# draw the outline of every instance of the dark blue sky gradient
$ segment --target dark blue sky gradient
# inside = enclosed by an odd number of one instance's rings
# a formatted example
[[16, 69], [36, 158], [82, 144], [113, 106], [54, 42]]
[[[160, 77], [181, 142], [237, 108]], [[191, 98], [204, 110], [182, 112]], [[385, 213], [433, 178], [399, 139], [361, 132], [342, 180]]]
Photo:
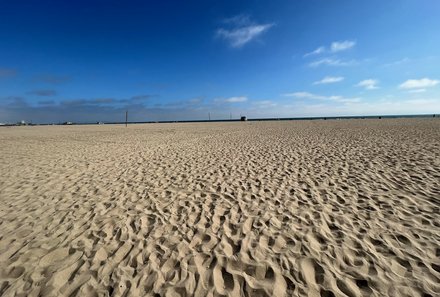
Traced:
[[[302, 1], [4, 1], [0, 2], [0, 122], [27, 120], [33, 122], [119, 120], [124, 109], [132, 110], [134, 120], [203, 119], [209, 111], [217, 118], [229, 117], [230, 112], [258, 117], [402, 113], [440, 112], [439, 86], [440, 72], [439, 64], [440, 40], [438, 36], [440, 1], [347, 1]], [[233, 46], [234, 39], [219, 34], [219, 30], [235, 30], [265, 26], [264, 32], [256, 33], [241, 46]], [[355, 42], [350, 48], [332, 52], [330, 44], [345, 41]], [[316, 83], [325, 77], [344, 77], [337, 83]], [[407, 88], [401, 86], [406, 80], [417, 80], [419, 85]], [[326, 48], [322, 54], [303, 56], [322, 46]], [[366, 80], [376, 81], [371, 89], [359, 83]], [[314, 67], [310, 65], [321, 60], [328, 61]]]

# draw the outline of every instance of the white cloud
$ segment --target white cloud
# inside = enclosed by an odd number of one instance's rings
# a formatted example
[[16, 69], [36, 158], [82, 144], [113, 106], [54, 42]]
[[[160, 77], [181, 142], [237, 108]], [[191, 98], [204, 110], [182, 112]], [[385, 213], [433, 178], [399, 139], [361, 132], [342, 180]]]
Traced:
[[322, 58], [324, 59], [317, 60], [309, 64], [310, 67], [317, 67], [322, 65], [335, 66], [348, 66], [355, 65], [357, 62], [353, 60], [349, 61], [344, 61], [339, 59], [329, 58]]
[[354, 47], [357, 43], [354, 41], [347, 40], [343, 41], [336, 41], [331, 43], [328, 50], [324, 45], [319, 47], [313, 51], [305, 54], [304, 57], [310, 56], [312, 55], [316, 55], [328, 52], [333, 53], [344, 51]]
[[410, 93], [421, 93], [426, 92], [426, 89], [413, 89], [408, 91]]
[[427, 78], [424, 78], [420, 79], [410, 79], [406, 81], [399, 86], [399, 88], [404, 89], [420, 89], [424, 88], [433, 87], [440, 83], [440, 81]]
[[233, 103], [244, 102], [248, 100], [247, 96], [234, 96], [236, 97], [222, 98], [218, 98], [214, 99], [215, 102], [222, 103]]
[[246, 14], [240, 14], [229, 18], [223, 19], [223, 21], [222, 22], [226, 24], [230, 24], [238, 26], [243, 25], [248, 25], [251, 23], [250, 16]]
[[411, 100], [406, 100], [403, 102], [407, 104], [418, 105], [426, 105], [431, 104], [433, 105], [437, 104], [440, 108], [440, 100], [436, 99], [409, 99]]
[[348, 98], [341, 96], [324, 96], [311, 93], [307, 92], [294, 92], [296, 93], [292, 93], [284, 94], [284, 96], [293, 97], [303, 99], [312, 99], [323, 100], [327, 100], [344, 103], [352, 103], [359, 102], [362, 100], [358, 97], [354, 98]]
[[361, 98], [358, 97], [348, 98], [340, 96], [330, 96], [329, 99], [337, 102], [346, 103], [356, 103], [361, 101]]
[[365, 116], [391, 114], [433, 114], [440, 110], [440, 98], [436, 98], [408, 99], [398, 98], [400, 99], [392, 99], [368, 101], [366, 100], [349, 104], [343, 104], [337, 105], [331, 102], [320, 104], [311, 104], [308, 102], [297, 102], [292, 108], [292, 112], [299, 110], [298, 116], [348, 116], [352, 115]]
[[306, 57], [311, 55], [315, 55], [320, 54], [325, 52], [325, 48], [326, 47], [322, 46], [320, 47], [319, 47], [313, 51], [309, 53], [307, 53], [303, 56]]
[[234, 17], [224, 20], [224, 23], [228, 24], [231, 28], [221, 28], [216, 31], [216, 36], [221, 38], [229, 42], [230, 46], [236, 48], [240, 48], [246, 44], [250, 42], [269, 30], [274, 24], [273, 23], [263, 24], [258, 24], [251, 22], [249, 16], [245, 15], [239, 15]]
[[328, 84], [333, 83], [340, 82], [344, 80], [344, 77], [337, 77], [327, 76], [322, 79], [322, 80], [314, 82], [313, 84]]
[[[284, 96], [291, 97], [302, 98], [319, 99], [326, 98], [321, 96], [320, 96], [307, 92], [295, 92], [293, 93], [289, 93], [283, 94]], [[317, 98], [318, 97], [320, 98]]]
[[377, 86], [379, 82], [378, 80], [374, 79], [367, 79], [359, 82], [356, 86], [359, 87], [363, 87], [367, 90], [369, 90], [378, 89], [379, 87]]
[[353, 41], [345, 40], [347, 41], [332, 42], [331, 46], [330, 48], [331, 52], [338, 52], [347, 50], [355, 46], [357, 42]]
[[225, 99], [225, 102], [229, 102], [233, 103], [238, 102], [244, 102], [248, 100], [249, 99], [245, 96], [240, 96], [238, 97], [232, 97]]

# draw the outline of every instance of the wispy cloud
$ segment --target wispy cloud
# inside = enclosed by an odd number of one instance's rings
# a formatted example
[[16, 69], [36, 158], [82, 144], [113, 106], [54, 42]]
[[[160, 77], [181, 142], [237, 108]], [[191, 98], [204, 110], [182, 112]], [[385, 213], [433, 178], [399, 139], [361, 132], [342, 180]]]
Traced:
[[410, 93], [422, 93], [426, 92], [426, 89], [413, 89], [408, 91]]
[[0, 103], [4, 103], [8, 106], [11, 107], [15, 107], [25, 105], [27, 104], [25, 98], [20, 96], [8, 96], [6, 97], [0, 97]]
[[187, 103], [191, 105], [197, 105], [203, 103], [204, 98], [202, 97], [194, 97], [196, 98], [192, 98], [188, 100], [187, 99]]
[[235, 103], [244, 102], [248, 100], [248, 97], [246, 96], [233, 96], [235, 97], [223, 98], [218, 98], [214, 99], [215, 102], [220, 103]]
[[322, 47], [319, 47], [313, 51], [305, 54], [304, 57], [310, 56], [313, 55], [317, 55], [325, 52], [326, 51], [324, 46], [320, 46]]
[[79, 99], [65, 100], [60, 102], [60, 105], [65, 106], [73, 107], [76, 106], [89, 106], [102, 105], [118, 103], [121, 100], [119, 100], [112, 98], [96, 98], [92, 99]]
[[304, 57], [326, 53], [335, 53], [348, 50], [352, 48], [356, 45], [356, 41], [348, 40], [344, 40], [346, 41], [336, 41], [332, 42], [328, 48], [325, 46], [321, 46], [316, 49], [313, 51], [305, 54]]
[[16, 76], [17, 72], [15, 69], [5, 68], [0, 68], [0, 78], [6, 78]]
[[50, 89], [43, 89], [41, 90], [35, 90], [28, 92], [28, 94], [38, 96], [54, 96], [58, 93], [54, 90]]
[[360, 102], [362, 98], [355, 97], [357, 98], [349, 98], [341, 96], [334, 96], [336, 95], [331, 96], [327, 96], [319, 95], [307, 92], [293, 92], [295, 93], [290, 93], [284, 94], [284, 96], [297, 98], [302, 99], [312, 99], [323, 100], [327, 100], [344, 103], [351, 103]]
[[229, 43], [231, 47], [236, 48], [241, 48], [246, 44], [250, 42], [269, 30], [274, 24], [273, 23], [259, 24], [251, 21], [249, 16], [244, 15], [241, 15], [226, 19], [225, 18], [224, 22], [229, 28], [219, 28], [216, 32], [216, 36], [225, 40]]
[[277, 103], [273, 101], [269, 100], [260, 100], [262, 101], [257, 101], [251, 102], [259, 108], [268, 108], [277, 106]]
[[375, 79], [367, 79], [359, 82], [356, 86], [358, 87], [362, 87], [366, 89], [367, 90], [371, 90], [380, 88], [377, 86], [379, 83], [379, 81]]
[[353, 48], [356, 44], [356, 42], [355, 41], [351, 41], [348, 40], [344, 41], [340, 41], [332, 42], [332, 43], [330, 47], [330, 51], [334, 53], [337, 52], [344, 51]]
[[431, 114], [440, 109], [440, 100], [437, 98], [428, 98], [412, 99], [399, 97], [398, 99], [388, 99], [369, 101], [371, 100], [365, 100], [348, 104], [335, 104], [332, 102], [323, 102], [320, 104], [311, 104], [308, 102], [295, 102], [291, 108], [294, 110], [300, 110], [301, 112], [300, 116], [326, 116], [363, 115], [368, 116], [368, 115], [395, 114]]
[[404, 89], [421, 89], [426, 88], [433, 87], [439, 84], [440, 82], [439, 80], [436, 80], [427, 78], [424, 78], [420, 79], [410, 79], [406, 81], [399, 85], [399, 88]]
[[315, 85], [320, 84], [328, 84], [340, 82], [344, 80], [344, 77], [339, 77], [341, 76], [335, 77], [331, 76], [327, 76], [322, 79], [322, 80], [314, 82], [313, 84]]
[[[165, 106], [155, 107], [133, 102], [122, 103], [123, 99], [104, 98], [67, 100], [59, 102], [49, 101], [41, 101], [36, 104], [31, 104], [21, 97], [10, 96], [6, 98], [0, 98], [0, 121], [5, 122], [15, 122], [19, 120], [24, 120], [36, 123], [55, 123], [68, 121], [81, 122], [94, 122], [101, 121], [108, 122], [119, 121], [121, 122], [125, 120], [125, 111], [129, 110], [129, 121], [135, 121], [179, 120], [203, 119], [206, 114], [204, 110], [200, 111], [190, 104], [176, 106]], [[112, 103], [106, 105], [105, 102]], [[115, 102], [119, 104], [112, 104]]]
[[224, 18], [221, 23], [230, 24], [234, 26], [244, 26], [248, 25], [252, 23], [250, 16], [247, 14], [240, 14], [228, 18]]
[[411, 60], [407, 57], [404, 58], [390, 63], [388, 63], [383, 65], [383, 67], [388, 67], [401, 65], [406, 63], [410, 61]]
[[312, 62], [308, 65], [311, 67], [318, 67], [323, 65], [332, 66], [350, 66], [355, 65], [358, 63], [354, 60], [346, 61], [338, 59], [332, 58], [324, 58]]
[[157, 103], [154, 105], [158, 107], [175, 108], [183, 108], [181, 109], [188, 108], [198, 109], [202, 109], [207, 105], [203, 103], [205, 98], [204, 96], [198, 96], [200, 97], [195, 97], [188, 99], [181, 100], [168, 102], [163, 102]]
[[117, 98], [103, 97], [99, 98], [79, 99], [69, 99], [60, 101], [59, 104], [65, 106], [76, 106], [80, 105], [83, 106], [106, 105], [118, 106], [129, 105], [142, 105], [146, 103], [149, 99], [160, 96], [156, 95], [142, 94], [144, 95], [137, 95], [126, 98]]
[[303, 91], [301, 92], [288, 93], [282, 95], [284, 96], [289, 97], [301, 98], [314, 99], [325, 99], [326, 97], [314, 94], [308, 92]]

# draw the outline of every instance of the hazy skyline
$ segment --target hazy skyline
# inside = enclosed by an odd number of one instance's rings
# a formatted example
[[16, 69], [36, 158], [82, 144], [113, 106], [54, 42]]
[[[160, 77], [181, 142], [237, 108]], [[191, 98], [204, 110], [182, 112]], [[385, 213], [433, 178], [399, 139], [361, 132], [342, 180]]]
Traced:
[[419, 114], [440, 113], [440, 40], [438, 36], [440, 3], [434, 0], [420, 1], [303, 1], [263, 1], [180, 1], [160, 2], [138, 1], [76, 1], [72, 2], [26, 1], [5, 1], [0, 4], [0, 122], [31, 121], [41, 123], [72, 121], [79, 122], [124, 121], [124, 110], [129, 110], [131, 121], [141, 121], [207, 119], [209, 111], [213, 119], [236, 117], [242, 114], [252, 117], [287, 117], [388, 114]]

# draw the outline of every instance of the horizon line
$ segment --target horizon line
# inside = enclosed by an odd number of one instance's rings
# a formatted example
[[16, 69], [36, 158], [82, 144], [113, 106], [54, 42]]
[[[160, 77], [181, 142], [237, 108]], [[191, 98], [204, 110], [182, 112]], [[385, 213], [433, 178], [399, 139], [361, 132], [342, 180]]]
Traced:
[[[436, 113], [432, 113], [428, 114], [386, 114], [364, 115], [354, 115], [332, 116], [320, 116], [298, 117], [274, 117], [252, 118], [246, 118], [246, 121], [272, 121], [317, 120], [353, 119], [379, 119], [386, 118], [384, 119], [397, 118], [431, 118], [440, 117], [440, 114]], [[11, 126], [25, 126], [48, 125], [90, 125], [113, 124], [126, 124], [126, 121], [108, 121], [86, 122], [77, 122], [71, 121], [44, 123], [37, 123], [20, 121], [15, 123], [4, 123], [0, 122], [0, 127]], [[193, 123], [216, 122], [241, 122], [240, 117], [235, 119], [215, 119], [195, 120], [174, 120], [152, 121], [128, 121], [127, 124], [142, 124], [165, 123]]]

